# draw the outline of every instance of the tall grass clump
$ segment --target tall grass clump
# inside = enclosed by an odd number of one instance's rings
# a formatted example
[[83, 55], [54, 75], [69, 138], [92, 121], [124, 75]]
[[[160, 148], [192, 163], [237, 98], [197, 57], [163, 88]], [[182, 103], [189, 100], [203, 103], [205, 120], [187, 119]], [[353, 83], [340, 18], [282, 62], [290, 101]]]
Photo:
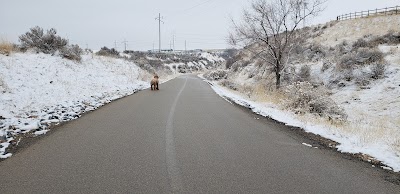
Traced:
[[11, 54], [14, 50], [14, 45], [11, 43], [7, 41], [3, 40], [1, 40], [0, 43], [0, 54], [6, 55], [7, 56]]

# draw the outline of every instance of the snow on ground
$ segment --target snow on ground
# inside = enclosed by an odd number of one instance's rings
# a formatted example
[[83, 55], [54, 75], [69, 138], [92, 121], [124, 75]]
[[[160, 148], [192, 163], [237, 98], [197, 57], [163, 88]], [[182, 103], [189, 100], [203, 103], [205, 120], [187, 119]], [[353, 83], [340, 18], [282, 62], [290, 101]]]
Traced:
[[[336, 146], [339, 151], [349, 153], [362, 153], [367, 154], [373, 157], [392, 168], [396, 172], [400, 172], [400, 150], [394, 150], [392, 145], [390, 147], [390, 141], [399, 140], [400, 136], [399, 124], [395, 128], [391, 128], [390, 131], [383, 131], [379, 128], [374, 132], [368, 131], [371, 135], [375, 135], [378, 133], [383, 133], [386, 135], [384, 138], [376, 137], [375, 141], [370, 142], [366, 141], [363, 141], [365, 136], [360, 136], [359, 131], [346, 131], [348, 125], [344, 126], [345, 130], [339, 126], [332, 126], [308, 115], [302, 116], [297, 115], [292, 112], [282, 109], [279, 105], [267, 102], [259, 102], [250, 99], [244, 94], [226, 88], [218, 85], [218, 82], [208, 82], [216, 93], [229, 102], [233, 101], [238, 104], [250, 108], [255, 113], [285, 123], [286, 125], [299, 127], [303, 128], [306, 132], [310, 132], [332, 140], [337, 142], [341, 145]], [[349, 123], [357, 124], [363, 127], [368, 127], [372, 122], [359, 123], [359, 120], [354, 120]], [[369, 95], [374, 95], [380, 87], [379, 85], [378, 88], [370, 91]], [[355, 107], [346, 107], [346, 110], [350, 110]], [[381, 97], [386, 95], [381, 93], [380, 93]], [[378, 111], [369, 113], [372, 114], [377, 113]], [[398, 107], [393, 108], [398, 111]], [[400, 76], [400, 70], [397, 75]], [[358, 105], [359, 109], [363, 107]], [[372, 110], [368, 110], [365, 112], [369, 112]], [[398, 88], [397, 92], [400, 91]], [[397, 117], [397, 122], [399, 117]]]
[[[55, 56], [42, 54], [18, 53], [14, 53], [9, 56], [0, 55], [0, 158], [5, 158], [12, 155], [4, 151], [11, 141], [11, 143], [16, 143], [15, 135], [23, 133], [31, 132], [36, 135], [45, 134], [50, 125], [78, 118], [84, 113], [96, 109], [101, 106], [114, 100], [134, 93], [139, 90], [150, 87], [147, 81], [150, 77], [149, 73], [138, 68], [134, 63], [121, 59], [91, 55], [92, 54], [82, 56], [82, 62], [78, 63]], [[161, 78], [161, 82], [174, 76]]]
[[[323, 31], [322, 35], [315, 38], [314, 41], [321, 43], [326, 46], [334, 46], [344, 41], [345, 40], [351, 42], [355, 41], [360, 38], [371, 35], [381, 36], [388, 33], [390, 31], [397, 31], [400, 27], [400, 15], [390, 15], [388, 16], [374, 16], [367, 18], [361, 18], [349, 20], [339, 21], [341, 22], [333, 21], [327, 24], [328, 28]], [[355, 30], [348, 30], [353, 29]]]
[[[288, 125], [300, 127], [308, 131], [340, 143], [337, 147], [339, 151], [351, 153], [361, 153], [370, 155], [378, 160], [391, 167], [396, 171], [400, 171], [400, 63], [398, 63], [398, 58], [399, 54], [397, 46], [383, 46], [382, 50], [388, 52], [385, 58], [388, 63], [384, 78], [375, 80], [371, 78], [368, 87], [362, 88], [355, 83], [355, 81], [346, 82], [345, 87], [337, 87], [332, 89], [330, 98], [337, 104], [344, 109], [348, 116], [348, 120], [345, 124], [337, 125], [333, 124], [325, 119], [312, 115], [297, 115], [290, 111], [285, 109], [283, 105], [276, 101], [270, 102], [248, 95], [245, 90], [233, 91], [218, 85], [218, 82], [213, 82], [213, 89], [224, 98], [229, 99], [241, 105], [252, 108], [255, 113], [275, 119]], [[321, 73], [322, 62], [314, 64], [301, 64], [298, 66], [307, 65], [311, 66], [311, 77], [313, 81], [318, 83], [322, 82], [328, 85], [335, 70], [332, 68]], [[235, 83], [246, 85], [257, 85], [259, 81], [250, 79], [248, 75], [254, 70], [254, 65], [250, 64], [235, 74], [229, 76], [229, 79]], [[366, 66], [356, 71], [370, 72], [371, 66]]]
[[[348, 116], [346, 123], [333, 123], [324, 118], [310, 114], [298, 115], [285, 108], [280, 99], [286, 97], [273, 94], [263, 93], [262, 98], [253, 94], [245, 87], [250, 86], [256, 91], [258, 86], [265, 87], [253, 76], [260, 72], [254, 62], [236, 71], [231, 71], [226, 82], [220, 82], [224, 85], [231, 86], [227, 83], [232, 82], [234, 86], [239, 86], [238, 89], [241, 93], [219, 86], [217, 82], [212, 82], [213, 88], [218, 94], [237, 103], [251, 108], [255, 112], [293, 126], [301, 127], [308, 132], [315, 133], [339, 143], [336, 147], [339, 151], [351, 153], [360, 153], [369, 155], [389, 166], [396, 172], [400, 172], [400, 45], [379, 45], [379, 49], [385, 57], [386, 70], [382, 79], [371, 79], [373, 64], [361, 66], [353, 69], [353, 79], [349, 81], [339, 80], [344, 85], [332, 84], [338, 76], [344, 74], [333, 67], [337, 61], [332, 61], [333, 65], [323, 72], [321, 69], [325, 60], [303, 62], [295, 66], [300, 67], [306, 65], [311, 68], [311, 82], [316, 83], [322, 83], [329, 88], [330, 98], [345, 111]], [[313, 30], [316, 34], [311, 35], [307, 42], [316, 42], [326, 46], [335, 46], [343, 41], [354, 42], [358, 39], [370, 36], [382, 36], [392, 31], [397, 33], [400, 25], [400, 15], [383, 16], [341, 21], [334, 21]], [[366, 85], [356, 84], [357, 80], [367, 81]], [[264, 81], [270, 84], [271, 80], [268, 76]], [[325, 59], [330, 61], [330, 57], [328, 54]], [[245, 60], [250, 56], [246, 56], [241, 60]]]
[[223, 58], [216, 55], [212, 54], [208, 52], [203, 52], [199, 55], [202, 57], [210, 61], [215, 63], [220, 62], [222, 62], [226, 60], [224, 59]]

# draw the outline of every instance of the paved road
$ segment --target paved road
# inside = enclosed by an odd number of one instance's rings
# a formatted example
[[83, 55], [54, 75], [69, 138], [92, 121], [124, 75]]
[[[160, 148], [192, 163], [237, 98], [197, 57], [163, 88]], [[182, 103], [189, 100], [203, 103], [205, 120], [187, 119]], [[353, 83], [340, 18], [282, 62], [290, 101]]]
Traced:
[[51, 134], [10, 158], [0, 163], [0, 193], [189, 193], [400, 193], [400, 187], [383, 180], [381, 173], [360, 163], [344, 159], [338, 154], [331, 151], [311, 148], [301, 145], [302, 141], [286, 132], [284, 127], [264, 119], [256, 120], [257, 116], [232, 105], [216, 95], [207, 84], [194, 76], [182, 76], [160, 86], [160, 91], [143, 91], [112, 103], [77, 120], [61, 126]]

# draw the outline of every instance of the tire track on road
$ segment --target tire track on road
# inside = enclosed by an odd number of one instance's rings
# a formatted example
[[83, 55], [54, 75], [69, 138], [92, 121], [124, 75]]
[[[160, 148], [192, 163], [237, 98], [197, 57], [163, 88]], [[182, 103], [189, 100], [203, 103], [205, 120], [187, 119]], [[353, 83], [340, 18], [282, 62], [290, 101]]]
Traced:
[[179, 193], [183, 192], [183, 184], [181, 174], [176, 155], [175, 145], [174, 138], [173, 120], [177, 103], [186, 85], [187, 81], [187, 77], [185, 78], [185, 82], [184, 84], [178, 93], [171, 107], [167, 122], [166, 129], [166, 155], [167, 169], [169, 177], [172, 193]]

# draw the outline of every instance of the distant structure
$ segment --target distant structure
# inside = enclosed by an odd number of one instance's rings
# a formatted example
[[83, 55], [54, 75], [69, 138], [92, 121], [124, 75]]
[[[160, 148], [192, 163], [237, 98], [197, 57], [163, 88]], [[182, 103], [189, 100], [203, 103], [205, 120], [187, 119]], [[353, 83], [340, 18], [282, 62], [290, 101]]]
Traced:
[[337, 16], [336, 20], [341, 21], [339, 20], [344, 20], [360, 18], [367, 17], [375, 16], [390, 15], [400, 14], [400, 6], [397, 6], [393, 7], [388, 7], [379, 9], [371, 10], [356, 12], [351, 13], [338, 16]]

